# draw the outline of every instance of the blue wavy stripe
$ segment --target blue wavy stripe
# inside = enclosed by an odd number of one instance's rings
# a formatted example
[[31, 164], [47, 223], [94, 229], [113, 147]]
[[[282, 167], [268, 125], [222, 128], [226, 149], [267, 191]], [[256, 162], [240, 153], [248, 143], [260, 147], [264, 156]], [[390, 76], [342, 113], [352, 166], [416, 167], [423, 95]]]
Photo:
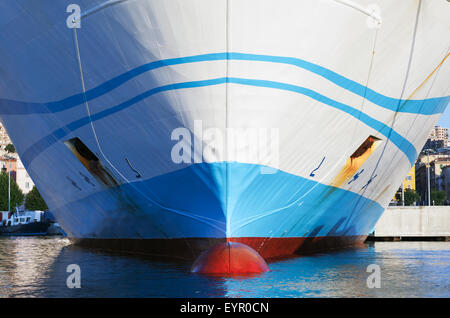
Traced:
[[[96, 121], [123, 110], [157, 93], [174, 90], [209, 86], [230, 83], [275, 89], [298, 93], [309, 97], [317, 101], [342, 111], [348, 114], [384, 135], [386, 138], [390, 140], [405, 154], [412, 165], [415, 161], [417, 154], [415, 147], [409, 141], [387, 125], [348, 105], [338, 102], [307, 88], [284, 83], [263, 80], [236, 78], [229, 78], [223, 77], [214, 79], [198, 81], [178, 83], [163, 86], [151, 89], [125, 102], [92, 115], [91, 120]], [[69, 124], [55, 131], [51, 134], [41, 139], [25, 151], [21, 157], [23, 161], [29, 164], [33, 159], [37, 155], [56, 141], [64, 137], [73, 131], [89, 123], [89, 117], [84, 117]]]
[[298, 58], [239, 53], [230, 53], [230, 60], [238, 60], [259, 61], [293, 65], [304, 69], [316, 74], [347, 90], [367, 99], [371, 102], [386, 109], [397, 112], [429, 115], [443, 112], [450, 101], [450, 96], [441, 97], [422, 100], [408, 100], [392, 98], [381, 94], [369, 88], [343, 76], [331, 70], [324, 67]]
[[[442, 112], [450, 101], [450, 96], [441, 97], [422, 100], [408, 100], [392, 98], [381, 94], [371, 89], [322, 66], [297, 58], [266, 55], [251, 54], [230, 52], [231, 53], [215, 53], [161, 60], [148, 63], [133, 69], [105, 82], [98, 86], [86, 92], [86, 97], [88, 101], [101, 96], [109, 92], [135, 77], [152, 70], [166, 66], [199, 62], [226, 60], [235, 60], [256, 61], [285, 64], [296, 66], [316, 74], [347, 90], [365, 98], [375, 104], [389, 110], [398, 112], [428, 115], [436, 114]], [[29, 103], [4, 99], [0, 99], [0, 114], [19, 114], [50, 113], [62, 111], [72, 108], [84, 102], [84, 96], [80, 93], [58, 101], [43, 103]]]

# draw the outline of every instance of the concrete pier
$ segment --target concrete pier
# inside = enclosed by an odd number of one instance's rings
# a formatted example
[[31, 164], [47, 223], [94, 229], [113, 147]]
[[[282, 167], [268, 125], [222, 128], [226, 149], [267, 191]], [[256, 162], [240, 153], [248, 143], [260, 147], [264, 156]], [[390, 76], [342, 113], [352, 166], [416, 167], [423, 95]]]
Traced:
[[450, 206], [408, 206], [406, 207], [388, 207], [376, 225], [373, 234], [369, 236], [368, 240], [441, 240], [450, 241]]

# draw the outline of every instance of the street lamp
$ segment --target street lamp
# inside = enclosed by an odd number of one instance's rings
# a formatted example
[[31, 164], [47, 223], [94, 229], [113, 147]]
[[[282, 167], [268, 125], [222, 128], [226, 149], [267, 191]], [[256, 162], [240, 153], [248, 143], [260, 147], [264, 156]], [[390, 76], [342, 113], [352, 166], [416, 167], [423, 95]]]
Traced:
[[405, 206], [404, 195], [404, 179], [402, 182], [402, 206]]
[[427, 157], [427, 166], [426, 164], [427, 170], [427, 183], [428, 201], [428, 206], [431, 206], [431, 202], [430, 185], [430, 164], [429, 159], [430, 149], [426, 149]]
[[11, 210], [10, 205], [10, 200], [11, 196], [10, 189], [11, 171], [11, 160], [15, 159], [15, 158], [5, 155], [4, 154], [4, 158], [9, 160], [8, 163], [9, 167], [8, 168], [8, 211], [10, 214]]

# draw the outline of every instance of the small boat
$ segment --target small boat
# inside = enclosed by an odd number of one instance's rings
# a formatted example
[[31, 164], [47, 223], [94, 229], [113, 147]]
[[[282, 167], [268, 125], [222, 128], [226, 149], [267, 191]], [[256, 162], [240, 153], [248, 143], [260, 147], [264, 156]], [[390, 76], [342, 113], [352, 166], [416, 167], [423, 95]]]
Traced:
[[7, 236], [14, 236], [37, 235], [47, 235], [47, 231], [52, 222], [45, 220], [43, 211], [30, 211], [15, 209], [17, 210], [12, 212], [4, 211], [0, 212], [0, 235]]

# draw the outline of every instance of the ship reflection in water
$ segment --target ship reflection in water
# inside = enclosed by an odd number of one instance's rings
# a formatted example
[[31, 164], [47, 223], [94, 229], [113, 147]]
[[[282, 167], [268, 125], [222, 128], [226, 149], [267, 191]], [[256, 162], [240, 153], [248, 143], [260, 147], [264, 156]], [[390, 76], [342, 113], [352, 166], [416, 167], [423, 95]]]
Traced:
[[[450, 297], [450, 242], [378, 242], [363, 248], [342, 250], [305, 256], [269, 263], [271, 272], [259, 276], [246, 278], [219, 278], [203, 276], [189, 273], [190, 263], [181, 263], [150, 259], [146, 257], [116, 254], [72, 246], [67, 239], [59, 237], [18, 237], [14, 238], [0, 238], [0, 297]], [[67, 277], [71, 274], [66, 271], [69, 264], [79, 264], [81, 271], [81, 289], [69, 289], [66, 284]], [[381, 288], [367, 288], [367, 277], [371, 274], [366, 271], [369, 264], [378, 264], [381, 270]]]

